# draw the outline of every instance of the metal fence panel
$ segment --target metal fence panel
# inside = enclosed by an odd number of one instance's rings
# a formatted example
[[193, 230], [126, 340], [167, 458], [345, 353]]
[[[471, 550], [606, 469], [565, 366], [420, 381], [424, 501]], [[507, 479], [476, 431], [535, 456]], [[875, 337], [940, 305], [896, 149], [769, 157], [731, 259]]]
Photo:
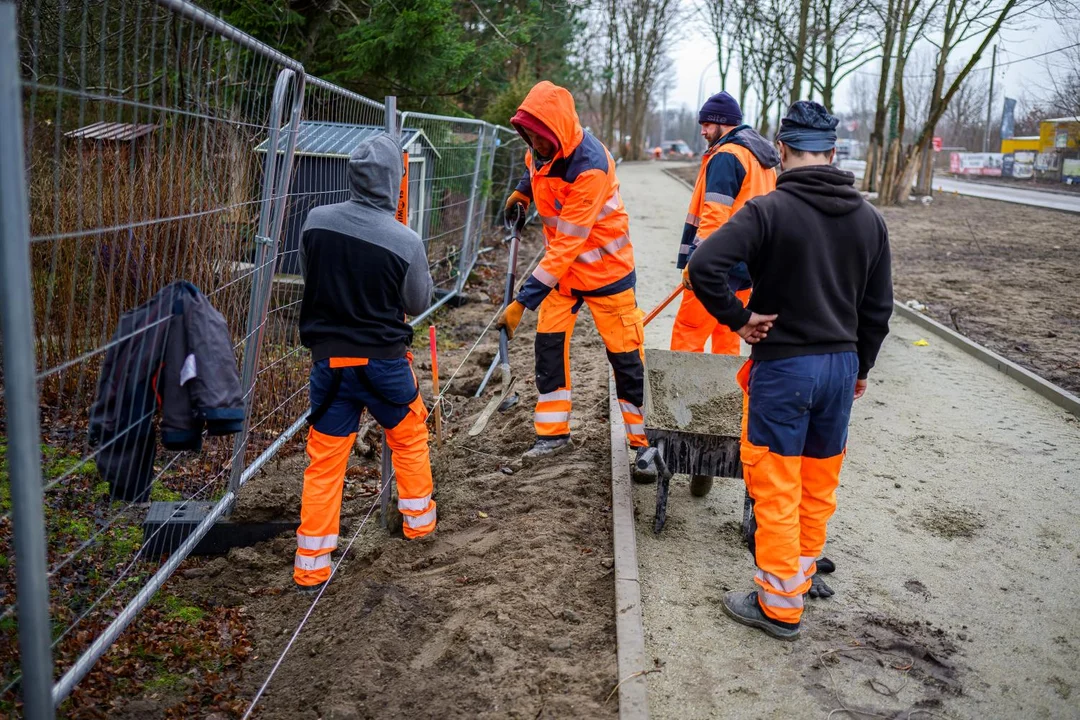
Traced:
[[[48, 586], [33, 612], [24, 604], [15, 624], [15, 576], [10, 563], [0, 564], [0, 711], [12, 708], [23, 670], [37, 668], [22, 681], [26, 712], [42, 712], [42, 688], [51, 687], [51, 702], [60, 703], [147, 603], [215, 521], [229, 512], [236, 490], [283, 448], [294, 450], [306, 415], [308, 359], [300, 343], [297, 322], [304, 284], [299, 268], [300, 227], [312, 206], [348, 200], [347, 156], [361, 139], [396, 127], [410, 159], [408, 223], [422, 236], [437, 289], [433, 304], [414, 324], [462, 290], [477, 257], [485, 224], [494, 218], [520, 170], [524, 146], [516, 133], [475, 120], [390, 111], [383, 104], [305, 74], [302, 65], [182, 0], [30, 0], [20, 4], [0, 3], [18, 39], [0, 37], [4, 73], [5, 108], [21, 112], [23, 132], [14, 121], [0, 126], [3, 260], [4, 360], [0, 466], [0, 491], [0, 556], [9, 557], [17, 521], [20, 594]], [[223, 316], [234, 343], [246, 406], [244, 429], [234, 437], [204, 437], [201, 452], [157, 449], [152, 392], [160, 359], [153, 354], [168, 317], [137, 314], [160, 290], [180, 279], [198, 286]], [[91, 439], [91, 414], [104, 364], [112, 356], [127, 413]], [[196, 532], [181, 543], [169, 523], [143, 535], [147, 501], [166, 502], [174, 517], [200, 502], [205, 514]], [[163, 565], [149, 550], [163, 540], [175, 550]], [[21, 176], [8, 146], [25, 150], [25, 177]], [[45, 559], [34, 558], [34, 535], [45, 538]], [[25, 182], [26, 204], [5, 190]], [[17, 315], [21, 306], [32, 317], [32, 331]], [[30, 651], [17, 652], [16, 631]]]
[[[62, 700], [154, 590], [148, 583], [158, 565], [147, 557], [142, 525], [147, 500], [175, 501], [178, 513], [185, 503], [220, 498], [226, 487], [235, 446], [234, 438], [205, 438], [202, 453], [158, 451], [153, 421], [154, 400], [148, 391], [160, 360], [155, 344], [167, 327], [167, 316], [131, 318], [118, 336], [121, 318], [176, 280], [185, 279], [200, 288], [222, 314], [242, 356], [246, 338], [263, 325], [251, 312], [267, 264], [256, 238], [272, 236], [276, 162], [260, 163], [253, 147], [288, 122], [290, 106], [299, 104], [303, 67], [187, 4], [144, 0], [41, 0], [20, 4], [18, 24], [30, 229], [30, 293], [35, 329], [36, 384], [39, 399], [48, 578], [56, 674], [66, 674], [54, 690], [54, 701]], [[122, 385], [116, 422], [90, 438], [91, 413], [104, 363], [110, 356]], [[18, 679], [15, 652], [1, 658], [7, 686]], [[5, 506], [0, 548], [12, 542]], [[1, 615], [15, 612], [5, 591]], [[0, 568], [0, 583], [7, 588], [9, 568]], [[167, 523], [157, 533], [174, 532]]]

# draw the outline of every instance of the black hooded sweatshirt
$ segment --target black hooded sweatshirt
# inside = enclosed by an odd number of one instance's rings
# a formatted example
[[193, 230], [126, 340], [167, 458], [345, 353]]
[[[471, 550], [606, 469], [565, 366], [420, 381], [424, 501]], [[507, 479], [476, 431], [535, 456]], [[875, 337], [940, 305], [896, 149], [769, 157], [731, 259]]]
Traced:
[[[779, 176], [775, 192], [751, 200], [692, 254], [688, 271], [695, 294], [711, 314], [734, 331], [749, 322], [751, 312], [779, 315], [765, 339], [752, 347], [752, 359], [761, 361], [806, 355], [856, 351], [859, 359], [859, 378], [867, 378], [887, 333], [893, 300], [888, 232], [881, 216], [855, 188], [853, 174], [824, 165], [787, 170]], [[728, 272], [739, 262], [747, 263], [754, 288], [748, 308], [744, 308], [728, 287]]]

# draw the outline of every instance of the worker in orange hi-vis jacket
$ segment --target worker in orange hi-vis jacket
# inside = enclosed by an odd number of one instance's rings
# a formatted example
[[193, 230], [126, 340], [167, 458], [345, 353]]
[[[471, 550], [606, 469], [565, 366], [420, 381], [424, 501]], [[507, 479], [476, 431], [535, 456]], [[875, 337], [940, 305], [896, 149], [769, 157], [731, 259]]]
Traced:
[[[709, 147], [703, 155], [684, 227], [676, 266], [684, 271], [685, 290], [673, 327], [670, 349], [674, 351], [703, 352], [707, 341], [711, 340], [711, 351], [716, 354], [740, 355], [740, 338], [708, 313], [685, 280], [685, 268], [692, 253], [700, 243], [719, 228], [750, 199], [771, 192], [776, 186], [776, 171], [780, 158], [774, 147], [758, 133], [742, 122], [742, 114], [737, 101], [725, 91], [709, 98], [698, 112], [701, 132]], [[730, 286], [744, 306], [748, 303], [751, 290], [751, 280], [745, 265], [739, 265], [729, 275]]]
[[[570, 91], [543, 80], [530, 91], [511, 121], [530, 147], [526, 155], [527, 171], [505, 204], [508, 211], [518, 204], [524, 209], [534, 202], [543, 226], [546, 248], [544, 257], [498, 322], [512, 335], [526, 308], [539, 311], [535, 348], [536, 382], [539, 395], [534, 417], [537, 440], [525, 457], [542, 457], [570, 447], [571, 386], [569, 356], [570, 341], [579, 309], [586, 303], [605, 344], [615, 376], [616, 388], [629, 443], [640, 454], [648, 446], [644, 430], [643, 312], [638, 308], [635, 295], [636, 276], [633, 250], [628, 233], [629, 220], [619, 192], [614, 159], [602, 143], [582, 129]], [[645, 472], [655, 478], [655, 467]]]

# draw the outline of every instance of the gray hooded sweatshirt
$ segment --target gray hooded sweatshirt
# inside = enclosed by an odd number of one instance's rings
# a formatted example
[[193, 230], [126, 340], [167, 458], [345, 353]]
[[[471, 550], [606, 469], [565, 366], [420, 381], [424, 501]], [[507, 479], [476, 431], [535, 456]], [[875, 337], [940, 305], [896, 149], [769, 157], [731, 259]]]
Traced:
[[403, 152], [389, 136], [384, 134], [359, 144], [347, 164], [351, 199], [345, 202], [313, 208], [304, 223], [300, 247], [300, 262], [305, 284], [300, 316], [301, 342], [312, 351], [313, 361], [334, 357], [403, 358], [414, 335], [404, 316], [422, 313], [430, 304], [433, 284], [424, 247], [418, 235], [395, 218], [403, 170]]

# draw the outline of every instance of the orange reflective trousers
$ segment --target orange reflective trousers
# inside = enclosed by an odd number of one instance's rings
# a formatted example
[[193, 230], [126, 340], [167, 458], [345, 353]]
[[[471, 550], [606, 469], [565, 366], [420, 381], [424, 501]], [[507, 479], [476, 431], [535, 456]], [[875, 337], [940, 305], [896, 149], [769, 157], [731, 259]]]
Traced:
[[537, 435], [543, 437], [564, 437], [570, 435], [571, 398], [570, 343], [579, 310], [583, 303], [588, 305], [597, 328], [605, 344], [608, 358], [614, 371], [617, 394], [629, 444], [633, 447], [644, 447], [648, 445], [644, 430], [643, 313], [637, 305], [634, 290], [630, 289], [608, 296], [573, 296], [556, 291], [548, 294], [539, 307], [537, 332], [535, 342], [536, 383], [539, 394], [533, 421]]
[[[709, 313], [691, 290], [684, 290], [673, 328], [670, 349], [674, 351], [703, 353], [707, 342], [711, 337], [711, 350], [712, 354], [739, 355], [741, 348], [739, 335], [718, 321]], [[734, 292], [737, 297], [745, 307], [748, 303], [751, 293], [750, 288]]]
[[737, 375], [744, 392], [743, 436], [740, 450], [745, 485], [753, 503], [756, 526], [754, 537], [758, 599], [764, 613], [773, 620], [785, 623], [799, 623], [803, 609], [803, 595], [808, 591], [818, 558], [825, 546], [827, 522], [836, 510], [836, 491], [846, 446], [849, 421], [859, 364], [854, 351], [762, 361], [748, 361]]
[[388, 445], [391, 449], [398, 494], [398, 507], [403, 517], [403, 531], [407, 538], [419, 538], [432, 532], [436, 525], [436, 505], [432, 498], [433, 484], [428, 451], [427, 412], [410, 365], [411, 357], [394, 359], [332, 358], [314, 363], [310, 375], [312, 413], [307, 443], [308, 467], [305, 473], [293, 579], [298, 585], [310, 586], [326, 581], [331, 573], [330, 553], [337, 547], [344, 477], [362, 413], [365, 408], [385, 430]]

